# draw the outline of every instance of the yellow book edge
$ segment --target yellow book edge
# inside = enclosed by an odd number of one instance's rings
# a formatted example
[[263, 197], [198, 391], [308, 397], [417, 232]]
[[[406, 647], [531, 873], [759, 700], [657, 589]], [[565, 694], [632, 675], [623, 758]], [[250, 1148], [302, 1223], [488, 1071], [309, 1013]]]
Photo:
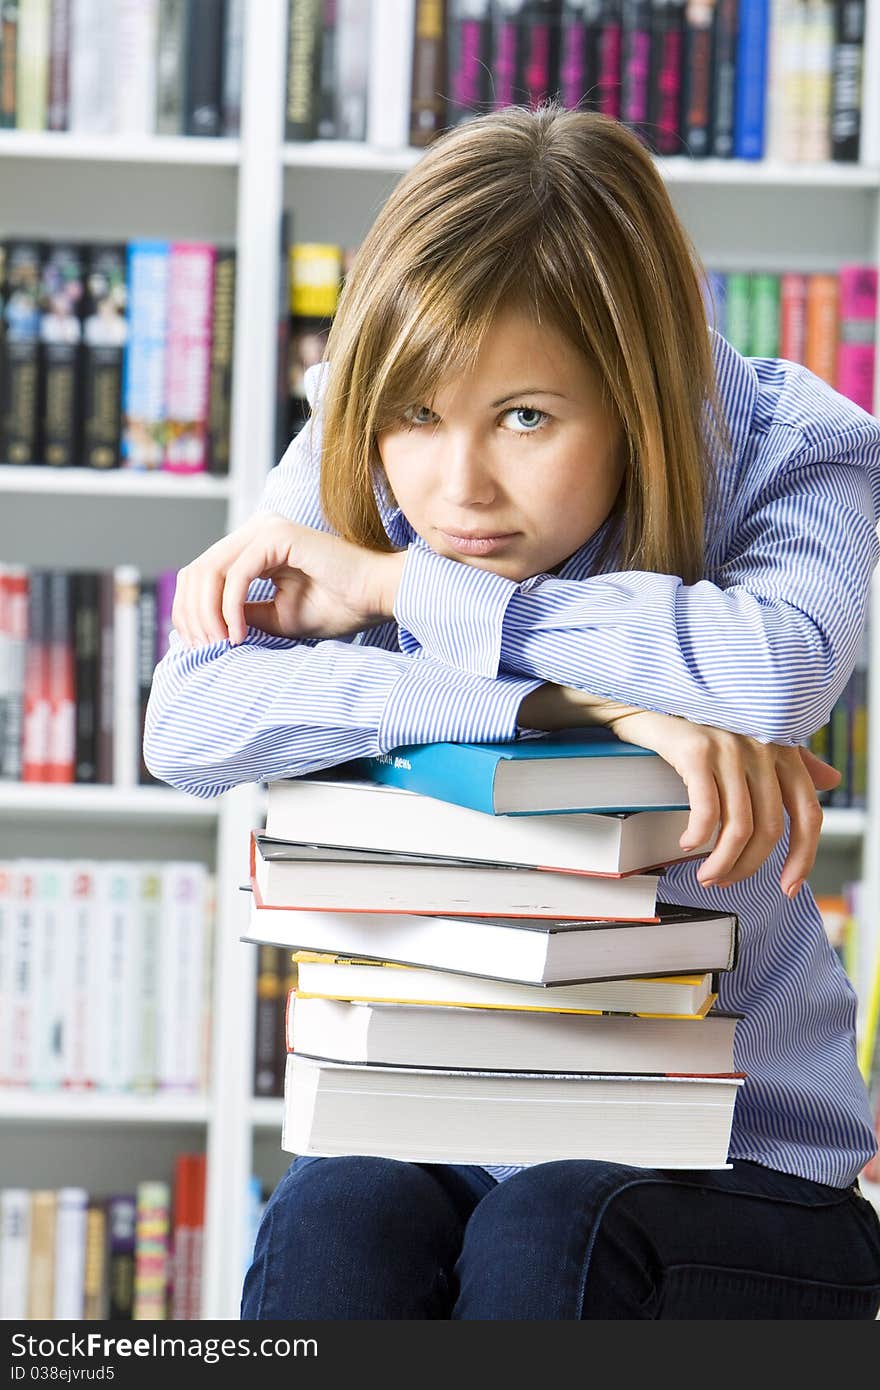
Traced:
[[527, 1005], [504, 1003], [490, 1003], [476, 1004], [471, 1001], [384, 997], [344, 993], [323, 993], [309, 992], [296, 989], [294, 993], [296, 998], [309, 999], [335, 999], [347, 1002], [394, 1003], [406, 1005], [483, 1009], [523, 1012], [545, 1012], [597, 1016], [619, 1015], [650, 1019], [699, 1020], [705, 1017], [717, 999], [717, 994], [710, 994], [698, 1011], [691, 1013], [658, 1013], [568, 1008], [559, 1006]]

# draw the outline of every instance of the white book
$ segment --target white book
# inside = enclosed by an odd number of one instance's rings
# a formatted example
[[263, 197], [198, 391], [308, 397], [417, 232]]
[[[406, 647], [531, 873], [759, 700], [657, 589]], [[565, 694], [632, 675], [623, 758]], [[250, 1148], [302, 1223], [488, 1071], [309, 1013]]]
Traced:
[[13, 920], [13, 866], [11, 861], [0, 861], [0, 1086], [5, 1085], [8, 1080], [11, 1039], [11, 1023], [13, 984], [12, 976], [14, 927]]
[[197, 1093], [202, 1087], [202, 1065], [204, 933], [207, 929], [207, 899], [208, 873], [203, 863], [171, 862], [162, 866], [162, 937], [160, 945], [159, 1040], [157, 1063], [157, 1084], [162, 1089]]
[[110, 1091], [131, 1089], [136, 1067], [138, 1016], [133, 1004], [136, 995], [139, 964], [139, 903], [135, 897], [133, 865], [122, 862], [106, 861], [96, 865], [97, 894], [104, 950], [105, 984], [99, 1030], [101, 1041], [99, 1084]]
[[369, 63], [371, 55], [371, 0], [337, 0], [335, 109], [337, 138], [342, 140], [365, 141], [367, 134], [367, 120], [369, 77]]
[[62, 952], [66, 933], [65, 910], [68, 882], [67, 865], [63, 860], [28, 860], [35, 884], [34, 980], [35, 995], [32, 1076], [32, 1086], [54, 1088], [60, 1085], [64, 1070], [63, 1054], [65, 1010], [64, 999], [68, 985], [62, 974]]
[[530, 1073], [352, 1066], [287, 1054], [281, 1148], [299, 1155], [371, 1155], [419, 1163], [526, 1164], [564, 1159], [588, 1159], [647, 1167], [696, 1169], [730, 1167], [727, 1157], [734, 1102], [743, 1077], [656, 1077], [579, 1073]]
[[137, 1042], [133, 1083], [136, 1089], [148, 1091], [155, 1088], [157, 1080], [157, 1056], [159, 1031], [160, 945], [162, 930], [162, 879], [160, 866], [156, 864], [144, 864], [135, 867], [136, 884], [135, 889], [139, 914], [140, 963], [135, 984], [135, 995], [131, 1006], [138, 1019]]
[[140, 732], [138, 674], [138, 606], [140, 583], [140, 573], [136, 566], [125, 564], [116, 567], [114, 573], [113, 696], [114, 712], [113, 767], [114, 786], [130, 788], [138, 785]]
[[63, 1187], [58, 1190], [55, 1235], [55, 1266], [53, 1319], [78, 1321], [83, 1318], [86, 1233], [86, 1218], [88, 1195], [84, 1187]]
[[28, 1086], [32, 1083], [35, 1043], [35, 1014], [38, 998], [38, 986], [35, 969], [37, 921], [38, 917], [35, 900], [36, 887], [34, 875], [23, 861], [15, 861], [13, 868], [13, 895], [12, 920], [10, 1038], [7, 1079], [11, 1085]]
[[146, 136], [154, 133], [156, 113], [156, 60], [158, 21], [158, 0], [116, 0], [116, 20], [113, 33], [114, 128], [116, 133]]
[[804, 110], [801, 146], [801, 159], [810, 162], [826, 162], [831, 158], [831, 114], [835, 25], [833, 0], [809, 0], [804, 45]]
[[47, 129], [51, 11], [50, 0], [19, 0], [16, 60], [16, 127], [21, 130], [41, 131]]
[[677, 809], [611, 814], [580, 812], [541, 816], [491, 816], [467, 806], [368, 781], [308, 777], [273, 781], [268, 786], [266, 834], [270, 838], [376, 850], [390, 850], [556, 870], [616, 876], [706, 854], [715, 842], [715, 835], [686, 856], [678, 843], [688, 824], [690, 811]]
[[374, 148], [401, 149], [409, 146], [410, 108], [416, 0], [373, 0], [371, 18], [367, 107], [367, 141]]
[[106, 980], [104, 965], [104, 944], [99, 922], [95, 863], [88, 861], [77, 861], [72, 867], [68, 905], [67, 936], [68, 964], [66, 968], [67, 992], [67, 1008], [65, 1024], [65, 1069], [61, 1084], [74, 1089], [95, 1087], [98, 1083], [100, 1038], [97, 1023], [101, 1008]]
[[876, 78], [878, 62], [880, 58], [880, 5], [868, 2], [865, 8], [865, 29], [862, 67], [860, 153], [860, 163], [872, 168], [880, 167], [880, 83]]
[[0, 1320], [23, 1321], [27, 1316], [27, 1299], [30, 1237], [30, 1192], [22, 1188], [7, 1188], [0, 1191]]
[[81, 134], [108, 134], [112, 132], [115, 115], [115, 89], [113, 75], [116, 0], [73, 0], [70, 27], [69, 84], [69, 130]]

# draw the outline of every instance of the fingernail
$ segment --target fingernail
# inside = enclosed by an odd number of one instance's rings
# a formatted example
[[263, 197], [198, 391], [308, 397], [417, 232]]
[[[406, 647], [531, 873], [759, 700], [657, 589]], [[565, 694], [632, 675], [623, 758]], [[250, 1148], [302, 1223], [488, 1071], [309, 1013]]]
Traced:
[[804, 880], [800, 879], [790, 885], [785, 891], [787, 896], [792, 900], [796, 897], [803, 885]]

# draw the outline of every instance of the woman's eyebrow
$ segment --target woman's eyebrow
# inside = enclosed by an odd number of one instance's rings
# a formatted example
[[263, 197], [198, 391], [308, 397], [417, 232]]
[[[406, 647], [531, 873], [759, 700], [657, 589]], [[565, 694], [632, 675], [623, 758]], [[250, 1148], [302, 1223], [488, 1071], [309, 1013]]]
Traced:
[[521, 396], [533, 394], [548, 395], [565, 398], [563, 393], [545, 388], [529, 386], [520, 389], [502, 398], [491, 403], [493, 408], [497, 408]]

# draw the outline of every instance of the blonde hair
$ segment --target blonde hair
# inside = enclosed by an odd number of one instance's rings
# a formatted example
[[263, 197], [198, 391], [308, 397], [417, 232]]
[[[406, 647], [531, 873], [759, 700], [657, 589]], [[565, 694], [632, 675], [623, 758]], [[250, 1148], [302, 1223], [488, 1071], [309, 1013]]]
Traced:
[[711, 500], [711, 443], [726, 447], [701, 284], [704, 273], [648, 152], [623, 125], [596, 113], [572, 112], [551, 101], [536, 109], [508, 107], [457, 126], [435, 141], [394, 189], [353, 258], [324, 353], [330, 363], [322, 417], [321, 503], [328, 522], [341, 536], [373, 549], [390, 550], [374, 487], [387, 489], [375, 439], [408, 408], [431, 400], [440, 379], [472, 369], [484, 334], [500, 308], [516, 307], [563, 332], [599, 375], [604, 397], [622, 424], [626, 464], [609, 534], [618, 567], [673, 573], [692, 583], [704, 574], [704, 517]]

